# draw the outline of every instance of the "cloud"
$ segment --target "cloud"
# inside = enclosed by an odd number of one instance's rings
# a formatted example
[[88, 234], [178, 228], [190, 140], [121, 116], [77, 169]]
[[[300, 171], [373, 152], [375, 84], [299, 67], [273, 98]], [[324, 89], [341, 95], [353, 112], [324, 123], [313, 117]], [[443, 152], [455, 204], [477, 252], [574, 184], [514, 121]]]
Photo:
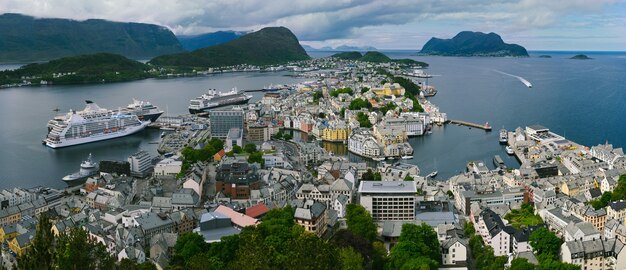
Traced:
[[134, 0], [102, 0], [98, 1], [72, 0], [1, 0], [0, 13], [13, 12], [42, 17], [58, 17], [82, 20], [92, 18], [98, 18], [119, 21], [132, 21], [159, 24], [168, 27], [178, 34], [194, 34], [218, 30], [256, 30], [262, 27], [279, 25], [288, 27], [303, 41], [345, 40], [358, 39], [365, 29], [384, 31], [376, 33], [391, 39], [399, 36], [390, 37], [382, 32], [404, 25], [419, 25], [424, 22], [457, 24], [461, 27], [476, 27], [472, 30], [500, 29], [512, 32], [544, 28], [559, 23], [564, 16], [575, 14], [601, 13], [608, 5], [615, 4], [617, 0], [569, 0], [565, 1], [545, 0], [401, 0], [394, 1], [380, 0], [201, 0], [190, 1]]

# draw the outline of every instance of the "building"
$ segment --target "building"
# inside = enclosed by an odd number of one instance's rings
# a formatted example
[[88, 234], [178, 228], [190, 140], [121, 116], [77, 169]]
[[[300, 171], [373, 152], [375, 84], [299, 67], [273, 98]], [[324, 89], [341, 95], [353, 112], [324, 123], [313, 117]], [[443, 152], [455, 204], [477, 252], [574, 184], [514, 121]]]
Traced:
[[415, 208], [417, 188], [415, 181], [361, 181], [358, 192], [360, 197], [360, 203], [365, 209], [369, 211], [375, 221], [398, 220], [415, 220]]
[[225, 142], [225, 151], [228, 152], [232, 151], [233, 147], [236, 145], [240, 147], [243, 147], [243, 130], [239, 128], [231, 128], [228, 133]]
[[228, 194], [231, 199], [249, 199], [251, 189], [260, 189], [262, 182], [258, 173], [258, 167], [254, 164], [248, 164], [247, 162], [233, 161], [223, 161], [217, 169], [216, 180], [216, 191]]
[[152, 163], [152, 159], [148, 152], [142, 150], [128, 157], [128, 161], [130, 165], [131, 175], [138, 177], [144, 177], [148, 175], [153, 169]]
[[309, 200], [304, 203], [303, 207], [299, 207], [295, 210], [294, 217], [295, 223], [303, 227], [306, 231], [314, 233], [318, 236], [321, 237], [326, 231], [327, 224], [326, 211], [327, 208], [325, 204], [315, 201]]
[[579, 266], [583, 269], [590, 270], [617, 269], [623, 269], [624, 265], [626, 265], [626, 252], [624, 252], [624, 245], [619, 239], [595, 239], [591, 240], [581, 240], [567, 241], [561, 245], [561, 261]]
[[405, 89], [397, 83], [386, 83], [381, 87], [374, 87], [370, 88], [373, 93], [378, 96], [404, 96], [405, 92]]
[[175, 176], [179, 173], [180, 173], [182, 166], [182, 161], [174, 157], [170, 157], [172, 158], [167, 158], [160, 161], [155, 165], [154, 170], [154, 175], [157, 176]]
[[209, 111], [210, 122], [211, 126], [211, 136], [218, 138], [226, 138], [231, 128], [238, 128], [243, 131], [244, 125], [244, 111], [240, 109], [233, 109], [231, 110], [213, 110]]
[[271, 139], [271, 133], [269, 128], [267, 124], [261, 123], [252, 123], [254, 124], [249, 124], [247, 127], [247, 141], [250, 142], [256, 142], [258, 143], [268, 141]]
[[26, 233], [17, 236], [11, 240], [8, 244], [9, 249], [10, 249], [18, 256], [20, 256], [24, 254], [30, 246], [32, 240], [34, 239], [35, 235], [35, 230], [31, 230]]
[[198, 234], [202, 235], [207, 243], [217, 242], [221, 241], [221, 237], [228, 236], [238, 234], [240, 231], [240, 229], [234, 227], [231, 219], [227, 216], [218, 212], [210, 212], [202, 215], [200, 221], [199, 227], [193, 230]]
[[442, 265], [453, 265], [466, 266], [467, 262], [469, 246], [468, 239], [457, 238], [456, 236], [445, 240], [441, 243]]
[[337, 142], [343, 142], [347, 141], [350, 134], [350, 127], [345, 124], [345, 122], [336, 120], [329, 123], [329, 125], [323, 129], [322, 134], [322, 140], [326, 141]]
[[607, 212], [607, 217], [618, 221], [621, 223], [626, 225], [625, 221], [626, 213], [626, 202], [620, 200], [620, 201], [613, 202], [609, 203], [607, 207], [606, 206]]
[[511, 252], [512, 240], [515, 230], [512, 226], [505, 226], [501, 217], [490, 209], [488, 208], [482, 211], [479, 217], [479, 219], [475, 228], [485, 243], [493, 248], [495, 256], [508, 256]]
[[377, 158], [383, 155], [382, 149], [381, 147], [372, 134], [370, 130], [366, 129], [354, 129], [348, 140], [348, 151], [361, 156], [373, 158]]
[[200, 198], [198, 194], [193, 189], [187, 188], [183, 188], [172, 194], [171, 203], [173, 210], [179, 210], [187, 208], [193, 208], [198, 206], [200, 202]]

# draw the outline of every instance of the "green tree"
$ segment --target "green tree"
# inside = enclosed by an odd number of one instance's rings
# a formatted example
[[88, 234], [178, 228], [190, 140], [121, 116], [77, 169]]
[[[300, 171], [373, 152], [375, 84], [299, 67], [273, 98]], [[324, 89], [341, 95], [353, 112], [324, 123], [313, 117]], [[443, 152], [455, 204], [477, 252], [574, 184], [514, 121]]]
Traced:
[[580, 266], [559, 261], [550, 259], [545, 260], [539, 262], [541, 263], [534, 269], [537, 270], [581, 270]]
[[370, 121], [368, 116], [362, 112], [358, 112], [356, 116], [356, 118], [359, 123], [360, 127], [370, 128], [372, 127], [372, 123]]
[[410, 259], [405, 263], [404, 263], [400, 269], [401, 270], [427, 270], [431, 269], [433, 270], [438, 269], [438, 262], [426, 257], [421, 256], [419, 257]]
[[345, 107], [341, 108], [341, 109], [339, 113], [339, 115], [341, 118], [345, 118], [345, 112], [346, 108]]
[[528, 261], [527, 259], [523, 258], [514, 258], [511, 263], [511, 268], [510, 266], [509, 270], [534, 270], [535, 268], [535, 266], [529, 262]]
[[208, 244], [205, 241], [204, 237], [196, 233], [186, 233], [181, 235], [180, 235], [176, 242], [174, 249], [175, 251], [175, 256], [179, 258], [176, 258], [185, 261], [190, 260], [194, 256], [206, 252], [209, 248]]
[[558, 260], [562, 240], [555, 235], [555, 234], [544, 227], [541, 227], [532, 232], [529, 238], [529, 242], [532, 247], [535, 254], [541, 255], [548, 259]]
[[247, 152], [248, 154], [252, 154], [252, 153], [256, 152], [256, 145], [252, 143], [249, 143], [243, 146], [243, 150]]
[[353, 110], [359, 110], [362, 108], [371, 108], [371, 104], [366, 100], [361, 98], [357, 98], [352, 100], [348, 108], [348, 109]]
[[404, 181], [414, 181], [414, 178], [410, 175], [407, 174], [404, 179]]
[[360, 94], [363, 94], [370, 90], [370, 88], [366, 87], [362, 87], [360, 92], [362, 93]]
[[377, 238], [377, 227], [372, 218], [370, 214], [364, 207], [359, 204], [348, 204], [346, 211], [346, 223], [349, 231], [367, 240], [371, 243]]
[[235, 154], [239, 154], [243, 152], [243, 149], [238, 145], [233, 145], [232, 150], [233, 153]]
[[115, 267], [116, 260], [109, 254], [104, 245], [89, 238], [87, 232], [81, 228], [74, 228], [68, 233], [62, 234], [57, 238], [56, 253], [56, 268], [63, 269], [111, 269]]
[[339, 256], [341, 264], [341, 270], [360, 270], [364, 269], [364, 260], [362, 255], [351, 247], [346, 247], [339, 250]]
[[382, 177], [380, 172], [375, 172], [373, 176], [373, 180], [376, 181], [382, 181]]
[[286, 141], [290, 141], [289, 140], [293, 139], [293, 135], [291, 134], [287, 134], [287, 133], [283, 135], [283, 139]]
[[259, 152], [256, 152], [249, 155], [247, 161], [250, 163], [259, 163], [263, 169], [264, 165], [263, 153]]
[[34, 239], [32, 241], [29, 251], [23, 256], [18, 257], [17, 263], [19, 269], [51, 269], [54, 261], [54, 251], [53, 246], [54, 240], [54, 236], [51, 230], [51, 224], [46, 214], [42, 214], [39, 218]]

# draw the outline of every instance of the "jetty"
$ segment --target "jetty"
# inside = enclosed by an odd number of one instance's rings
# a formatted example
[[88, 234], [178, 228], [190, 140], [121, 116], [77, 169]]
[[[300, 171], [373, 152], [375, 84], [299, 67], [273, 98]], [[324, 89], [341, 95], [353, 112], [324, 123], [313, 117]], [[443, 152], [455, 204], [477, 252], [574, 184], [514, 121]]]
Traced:
[[492, 129], [492, 127], [487, 122], [484, 124], [478, 124], [460, 120], [448, 120], [448, 122], [447, 123], [460, 125], [469, 127], [474, 128], [482, 129], [486, 131], [491, 131]]

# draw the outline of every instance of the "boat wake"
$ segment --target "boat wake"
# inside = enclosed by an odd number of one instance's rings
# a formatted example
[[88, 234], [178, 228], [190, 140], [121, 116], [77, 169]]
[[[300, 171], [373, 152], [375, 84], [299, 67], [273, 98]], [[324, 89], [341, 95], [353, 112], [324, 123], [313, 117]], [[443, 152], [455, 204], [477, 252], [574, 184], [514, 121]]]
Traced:
[[512, 77], [516, 78], [526, 86], [529, 88], [532, 88], [532, 84], [529, 81], [522, 77], [507, 73], [498, 70], [494, 70], [495, 72]]

